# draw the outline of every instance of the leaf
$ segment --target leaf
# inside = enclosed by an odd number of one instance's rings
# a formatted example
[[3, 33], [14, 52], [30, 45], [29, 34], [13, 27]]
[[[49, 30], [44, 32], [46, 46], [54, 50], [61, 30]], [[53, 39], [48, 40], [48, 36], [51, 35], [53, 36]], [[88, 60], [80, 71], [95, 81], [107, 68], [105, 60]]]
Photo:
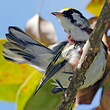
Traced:
[[53, 26], [52, 23], [45, 20], [38, 15], [40, 14], [36, 14], [36, 15], [31, 18], [31, 19], [27, 21], [26, 27], [26, 31], [34, 40], [38, 40], [45, 45], [48, 46], [56, 43], [57, 39], [55, 31]]
[[0, 100], [11, 101], [11, 102], [15, 102], [16, 98], [16, 93], [18, 89], [20, 86], [20, 84], [14, 84], [16, 85], [12, 84], [6, 84], [8, 85], [4, 84], [0, 84]]
[[48, 83], [42, 88], [41, 89], [36, 95], [33, 95], [35, 91], [35, 90], [39, 83], [42, 76], [40, 76], [42, 75], [38, 73], [40, 72], [35, 72], [37, 73], [34, 73], [27, 79], [18, 92], [17, 97], [17, 110], [54, 110], [56, 106], [59, 102], [60, 98], [59, 100], [59, 95], [52, 95], [51, 92], [52, 85], [49, 83]]
[[86, 9], [91, 13], [97, 16], [99, 16], [100, 13], [104, 4], [104, 1], [106, 0], [91, 0], [91, 2], [87, 5]]
[[2, 52], [4, 48], [4, 47], [1, 45], [7, 41], [4, 39], [0, 39], [0, 100], [13, 101], [17, 100], [16, 99], [16, 95], [17, 91], [21, 85], [25, 80], [32, 72], [36, 72], [36, 70], [28, 65], [24, 64], [13, 63], [5, 60], [3, 57], [3, 52]]

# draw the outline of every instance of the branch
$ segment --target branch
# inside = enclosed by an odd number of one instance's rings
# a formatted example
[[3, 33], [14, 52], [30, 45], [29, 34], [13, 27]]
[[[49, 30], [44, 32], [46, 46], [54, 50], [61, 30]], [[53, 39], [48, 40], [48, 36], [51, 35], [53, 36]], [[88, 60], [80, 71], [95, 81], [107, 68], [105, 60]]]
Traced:
[[91, 65], [97, 54], [99, 50], [100, 44], [101, 46], [102, 37], [106, 30], [110, 21], [110, 8], [108, 4], [107, 0], [106, 0], [103, 8], [99, 17], [96, 25], [92, 33], [91, 32], [91, 36], [88, 43], [85, 44], [89, 46], [87, 47], [85, 52], [82, 53], [86, 53], [81, 56], [80, 65], [79, 63], [78, 67], [74, 73], [73, 78], [71, 81], [69, 86], [66, 92], [65, 93], [65, 97], [63, 101], [61, 103], [57, 108], [57, 110], [72, 110], [72, 107], [74, 103], [75, 97], [79, 88], [80, 88], [83, 83], [85, 79], [85, 75], [87, 70], [88, 70], [90, 64]]

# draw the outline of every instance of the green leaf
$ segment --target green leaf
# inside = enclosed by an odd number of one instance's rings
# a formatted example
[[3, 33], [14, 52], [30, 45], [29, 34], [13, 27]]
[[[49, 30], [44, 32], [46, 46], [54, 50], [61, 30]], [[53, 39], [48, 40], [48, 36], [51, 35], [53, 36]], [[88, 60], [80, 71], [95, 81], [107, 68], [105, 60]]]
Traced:
[[39, 75], [39, 72], [35, 72], [37, 73], [33, 73], [25, 82], [20, 89], [17, 95], [17, 110], [54, 110], [59, 102], [60, 100], [60, 98], [61, 94], [55, 95], [51, 94], [52, 85], [51, 85], [49, 81], [45, 86], [41, 88], [39, 92], [35, 95], [33, 95], [35, 91], [36, 87], [37, 88], [41, 78], [42, 77], [40, 73]]
[[[25, 64], [21, 64], [9, 62], [4, 59], [3, 56], [3, 51], [4, 47], [1, 45], [7, 41], [3, 39], [0, 39], [0, 99], [2, 100], [11, 101], [15, 101], [16, 99], [17, 106], [17, 110], [37, 110], [35, 109], [42, 110], [48, 110], [55, 109], [60, 100], [60, 96], [61, 94], [56, 95], [52, 95], [51, 93], [52, 85], [49, 83], [46, 84], [39, 92], [39, 93], [34, 96], [33, 94], [39, 83], [41, 79], [42, 75], [42, 74], [33, 68]], [[16, 95], [17, 93], [17, 97]]]
[[16, 95], [17, 91], [21, 85], [27, 78], [32, 72], [36, 72], [36, 70], [28, 65], [24, 64], [13, 63], [5, 60], [3, 57], [3, 49], [4, 51], [3, 43], [7, 42], [6, 41], [6, 39], [0, 39], [0, 100], [10, 101], [14, 101], [12, 102], [16, 101]]
[[2, 100], [14, 102], [16, 98], [16, 94], [18, 89], [20, 86], [19, 84], [15, 85], [17, 84], [13, 85], [15, 84], [0, 84], [0, 100]]

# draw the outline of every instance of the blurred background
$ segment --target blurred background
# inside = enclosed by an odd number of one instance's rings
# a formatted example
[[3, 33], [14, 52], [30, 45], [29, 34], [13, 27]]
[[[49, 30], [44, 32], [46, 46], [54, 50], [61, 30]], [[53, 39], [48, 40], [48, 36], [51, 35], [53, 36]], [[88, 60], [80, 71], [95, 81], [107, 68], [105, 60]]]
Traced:
[[[24, 30], [25, 30], [26, 25], [27, 21], [33, 17], [35, 15], [40, 12], [40, 16], [46, 20], [51, 22], [53, 25], [55, 29], [57, 37], [57, 41], [65, 40], [66, 38], [66, 36], [61, 26], [56, 18], [52, 15], [51, 16], [51, 12], [57, 11], [64, 8], [69, 8], [69, 7], [78, 9], [78, 10], [82, 12], [85, 17], [88, 18], [92, 17], [92, 13], [91, 15], [86, 9], [87, 4], [91, 1], [89, 0], [0, 0], [0, 38], [5, 38], [5, 33], [7, 33], [9, 25], [10, 26], [17, 26]], [[12, 101], [13, 102], [0, 101], [0, 110], [16, 110], [16, 104]], [[7, 93], [8, 95], [8, 90]]]

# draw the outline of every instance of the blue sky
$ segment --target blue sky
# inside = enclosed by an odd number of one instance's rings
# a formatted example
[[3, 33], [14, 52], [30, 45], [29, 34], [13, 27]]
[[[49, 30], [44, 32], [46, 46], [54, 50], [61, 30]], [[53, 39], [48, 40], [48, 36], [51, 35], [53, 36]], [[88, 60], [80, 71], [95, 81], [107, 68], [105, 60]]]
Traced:
[[[4, 38], [5, 37], [5, 33], [7, 33], [8, 27], [8, 26], [12, 25], [14, 26], [18, 26], [22, 29], [25, 29], [25, 25], [28, 19], [29, 19], [37, 13], [39, 8], [40, 2], [40, 0], [0, 0], [0, 38]], [[57, 11], [61, 9], [70, 7], [75, 8], [82, 12], [84, 16], [88, 18], [92, 16], [89, 12], [87, 12], [85, 8], [87, 4], [88, 4], [90, 0], [42, 0], [42, 7], [40, 11], [41, 16], [45, 19], [52, 22], [55, 28], [57, 36], [58, 36], [58, 40], [62, 40], [66, 39], [65, 33], [64, 32], [62, 28], [56, 18], [49, 13], [56, 11]], [[16, 105], [13, 103], [6, 102], [0, 101], [0, 110], [16, 110]]]
[[[13, 25], [19, 26], [20, 28], [25, 29], [25, 25], [28, 19], [29, 19], [37, 13], [39, 8], [40, 0], [0, 0], [0, 37], [4, 37], [7, 30], [8, 26]], [[65, 39], [65, 35], [62, 28], [61, 27], [59, 23], [55, 17], [50, 14], [51, 12], [56, 11], [57, 11], [64, 8], [71, 7], [75, 8], [79, 10], [88, 18], [92, 15], [85, 10], [85, 6], [87, 5], [90, 0], [42, 0], [42, 7], [40, 13], [41, 11], [41, 16], [47, 20], [52, 22], [54, 24], [56, 31], [56, 32], [59, 38], [59, 40]], [[64, 37], [61, 37], [62, 36]]]

